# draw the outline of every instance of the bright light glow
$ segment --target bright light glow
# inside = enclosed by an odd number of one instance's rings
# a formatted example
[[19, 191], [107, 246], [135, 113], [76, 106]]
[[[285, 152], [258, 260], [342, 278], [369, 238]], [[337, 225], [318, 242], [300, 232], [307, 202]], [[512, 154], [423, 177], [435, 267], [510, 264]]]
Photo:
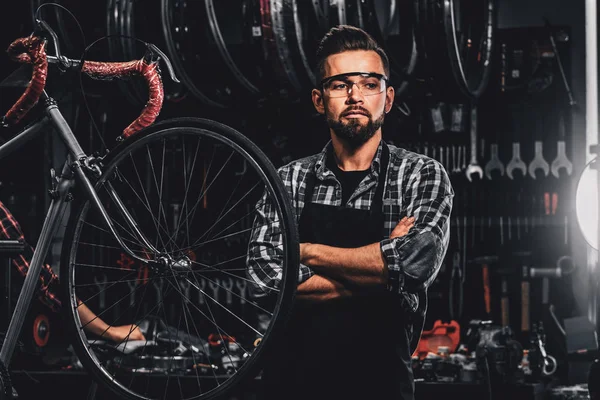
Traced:
[[597, 170], [594, 166], [596, 163], [596, 159], [593, 160], [587, 164], [578, 182], [575, 201], [576, 201], [576, 208], [577, 220], [581, 231], [585, 239], [591, 247], [598, 250], [598, 191]]

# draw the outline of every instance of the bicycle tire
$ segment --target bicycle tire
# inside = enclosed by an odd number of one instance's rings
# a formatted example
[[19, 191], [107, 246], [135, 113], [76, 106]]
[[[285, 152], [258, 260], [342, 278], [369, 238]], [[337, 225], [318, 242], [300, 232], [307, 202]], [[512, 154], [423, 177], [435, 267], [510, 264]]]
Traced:
[[[74, 350], [84, 368], [100, 383], [126, 399], [214, 399], [234, 390], [238, 384], [260, 372], [262, 360], [286, 322], [295, 294], [299, 263], [299, 246], [295, 215], [286, 190], [273, 164], [257, 146], [236, 130], [214, 121], [196, 118], [181, 118], [158, 123], [119, 144], [103, 161], [104, 170], [95, 187], [114, 224], [136, 255], [152, 253], [148, 246], [134, 242], [110, 202], [106, 190], [111, 184], [145, 235], [156, 230], [156, 237], [149, 238], [161, 253], [152, 255], [155, 260], [169, 257], [177, 262], [166, 268], [149, 261], [145, 276], [140, 277], [141, 263], [126, 266], [121, 248], [105, 228], [100, 228], [98, 214], [87, 199], [80, 200], [66, 230], [61, 263], [61, 280], [64, 293], [63, 304]], [[280, 221], [282, 240], [282, 276], [274, 298], [262, 302], [246, 297], [245, 309], [235, 302], [228, 304], [213, 286], [214, 295], [201, 289], [203, 279], [222, 288], [233, 287], [226, 279], [234, 274], [239, 283], [245, 277], [247, 245], [243, 231], [250, 232], [243, 223], [254, 218], [239, 219], [240, 207], [246, 213], [267, 193]], [[79, 299], [110, 325], [146, 324], [146, 341], [113, 343], [85, 330], [78, 312]], [[206, 165], [197, 153], [229, 156], [221, 165]], [[175, 172], [182, 168], [183, 183], [194, 183], [181, 189], [186, 198], [193, 198], [195, 206], [178, 197], [175, 189], [182, 183]], [[183, 218], [174, 217], [163, 203], [164, 198], [171, 202], [176, 200]], [[98, 271], [106, 271], [104, 288], [93, 288]], [[232, 235], [242, 235], [239, 243], [215, 244]], [[210, 266], [205, 259], [209, 251], [224, 251], [212, 259], [218, 262]], [[146, 293], [157, 288], [167, 288], [155, 299]], [[225, 178], [240, 177], [237, 181], [229, 179], [226, 186], [214, 182], [221, 176]], [[130, 353], [125, 351], [128, 344], [138, 344], [142, 347]], [[208, 203], [219, 206], [207, 211], [202, 208], [208, 195]], [[172, 304], [182, 306], [173, 313], [165, 311]], [[174, 295], [180, 303], [170, 303], [164, 299]], [[158, 177], [144, 175], [148, 170], [162, 175]], [[193, 172], [204, 171], [204, 176], [197, 179]], [[167, 174], [170, 181], [155, 180]], [[183, 258], [190, 261], [189, 271], [184, 265]], [[150, 198], [160, 193], [156, 204]], [[136, 183], [134, 175], [145, 177]], [[205, 240], [192, 242], [189, 236]], [[244, 175], [238, 169], [245, 163]], [[243, 229], [236, 233], [238, 221]], [[136, 162], [147, 159], [145, 166]], [[180, 230], [185, 230], [185, 236], [179, 237]]]

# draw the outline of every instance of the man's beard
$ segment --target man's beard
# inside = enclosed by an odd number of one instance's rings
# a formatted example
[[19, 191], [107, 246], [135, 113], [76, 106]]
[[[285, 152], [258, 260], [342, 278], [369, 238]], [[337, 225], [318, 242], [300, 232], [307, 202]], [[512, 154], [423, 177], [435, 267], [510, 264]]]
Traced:
[[385, 115], [383, 112], [380, 117], [375, 120], [374, 121], [369, 113], [368, 117], [368, 122], [364, 125], [361, 124], [360, 119], [356, 118], [352, 118], [344, 122], [341, 120], [335, 120], [327, 116], [327, 122], [329, 126], [333, 131], [337, 137], [343, 140], [353, 148], [358, 148], [368, 141], [383, 124]]

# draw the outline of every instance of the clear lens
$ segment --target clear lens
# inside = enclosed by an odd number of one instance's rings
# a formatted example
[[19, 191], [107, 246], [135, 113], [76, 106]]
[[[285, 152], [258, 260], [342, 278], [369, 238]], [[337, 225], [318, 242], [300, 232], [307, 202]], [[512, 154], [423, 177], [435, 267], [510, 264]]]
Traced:
[[385, 90], [386, 80], [385, 76], [378, 74], [360, 74], [344, 74], [331, 77], [324, 80], [322, 86], [325, 95], [332, 98], [348, 96], [355, 86], [363, 96], [370, 96], [380, 94]]

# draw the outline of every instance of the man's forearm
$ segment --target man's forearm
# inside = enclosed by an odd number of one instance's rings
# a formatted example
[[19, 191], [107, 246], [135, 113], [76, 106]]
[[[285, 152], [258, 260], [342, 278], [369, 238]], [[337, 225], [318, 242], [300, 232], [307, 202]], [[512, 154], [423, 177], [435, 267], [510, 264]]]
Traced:
[[83, 303], [78, 300], [78, 311], [82, 326], [88, 331], [99, 336], [108, 336], [107, 333], [110, 327], [100, 318]]
[[341, 248], [318, 244], [303, 243], [301, 246], [301, 262], [313, 269], [314, 271], [323, 276], [330, 277], [343, 283], [346, 282], [354, 285], [374, 287], [379, 286], [383, 286], [387, 284], [387, 268], [380, 247], [379, 242], [357, 248]]
[[316, 274], [312, 276], [307, 280], [298, 285], [296, 294], [296, 298], [301, 301], [312, 302], [318, 302], [353, 296], [352, 292], [340, 282], [328, 277]]

